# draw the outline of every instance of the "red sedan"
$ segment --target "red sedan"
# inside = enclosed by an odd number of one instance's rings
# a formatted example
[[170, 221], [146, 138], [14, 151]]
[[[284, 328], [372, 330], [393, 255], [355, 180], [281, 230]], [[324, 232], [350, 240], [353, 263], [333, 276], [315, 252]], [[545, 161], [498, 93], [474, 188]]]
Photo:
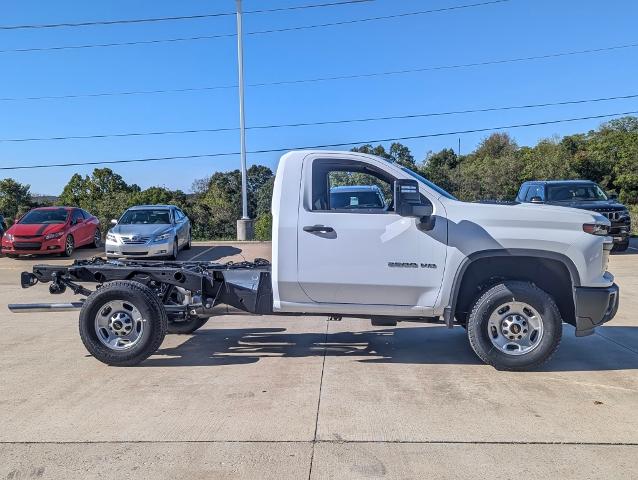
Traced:
[[70, 207], [44, 207], [32, 209], [7, 230], [2, 238], [2, 253], [9, 256], [58, 253], [70, 257], [76, 247], [87, 245], [101, 246], [101, 235], [99, 221], [96, 217], [81, 209]]

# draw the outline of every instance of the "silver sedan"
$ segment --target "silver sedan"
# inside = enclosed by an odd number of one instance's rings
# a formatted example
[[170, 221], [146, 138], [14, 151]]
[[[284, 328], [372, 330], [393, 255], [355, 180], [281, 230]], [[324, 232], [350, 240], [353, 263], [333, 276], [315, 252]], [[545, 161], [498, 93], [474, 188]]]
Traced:
[[113, 226], [106, 235], [105, 250], [107, 258], [128, 257], [168, 257], [175, 260], [180, 249], [191, 249], [191, 225], [188, 218], [178, 207], [171, 205], [144, 205], [129, 208], [118, 220], [112, 220]]

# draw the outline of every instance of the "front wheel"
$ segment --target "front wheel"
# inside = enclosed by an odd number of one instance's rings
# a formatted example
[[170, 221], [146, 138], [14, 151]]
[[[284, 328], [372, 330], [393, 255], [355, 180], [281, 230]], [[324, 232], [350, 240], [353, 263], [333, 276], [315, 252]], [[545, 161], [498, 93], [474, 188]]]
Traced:
[[158, 298], [150, 288], [137, 282], [125, 280], [105, 283], [102, 287], [88, 296], [81, 309], [79, 321], [80, 336], [88, 352], [98, 360], [106, 364], [116, 366], [130, 366], [138, 364], [154, 353], [160, 346], [166, 334], [168, 321], [166, 311]]
[[66, 257], [70, 257], [72, 254], [74, 250], [74, 239], [72, 235], [69, 235], [66, 237], [64, 249], [62, 255]]
[[624, 252], [628, 249], [629, 245], [629, 240], [626, 241], [626, 242], [614, 244], [611, 251], [614, 253], [620, 252]]
[[172, 260], [177, 260], [179, 252], [179, 250], [178, 241], [176, 237], [173, 241], [172, 253], [169, 255], [169, 259]]
[[189, 231], [188, 238], [186, 243], [184, 247], [184, 250], [190, 250], [192, 246], [192, 231]]
[[529, 282], [517, 281], [505, 281], [494, 286], [481, 295], [474, 303], [467, 323], [468, 338], [471, 346], [477, 355], [486, 363], [500, 370], [522, 371], [537, 368], [548, 360], [558, 347], [562, 334], [562, 321], [560, 313], [552, 297], [542, 290]]

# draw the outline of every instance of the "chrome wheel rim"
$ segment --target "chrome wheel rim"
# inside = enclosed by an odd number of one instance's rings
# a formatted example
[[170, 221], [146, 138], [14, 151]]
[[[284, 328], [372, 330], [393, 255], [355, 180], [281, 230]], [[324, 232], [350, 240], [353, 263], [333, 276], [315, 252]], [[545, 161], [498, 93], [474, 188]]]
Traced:
[[65, 250], [67, 254], [68, 255], [70, 255], [72, 253], [73, 249], [73, 239], [71, 236], [67, 236], [67, 238], [65, 244]]
[[129, 349], [135, 346], [141, 340], [144, 330], [144, 320], [139, 310], [130, 302], [118, 300], [114, 300], [104, 304], [98, 312], [95, 319], [95, 330], [98, 338], [101, 343], [110, 349], [119, 351]]
[[487, 325], [487, 333], [494, 347], [503, 353], [516, 356], [526, 354], [537, 348], [542, 339], [544, 331], [542, 317], [532, 306], [524, 302], [512, 301], [498, 306], [490, 315]]
[[96, 229], [94, 235], [94, 241], [95, 245], [99, 245], [101, 241], [101, 234], [99, 230], [100, 229]]

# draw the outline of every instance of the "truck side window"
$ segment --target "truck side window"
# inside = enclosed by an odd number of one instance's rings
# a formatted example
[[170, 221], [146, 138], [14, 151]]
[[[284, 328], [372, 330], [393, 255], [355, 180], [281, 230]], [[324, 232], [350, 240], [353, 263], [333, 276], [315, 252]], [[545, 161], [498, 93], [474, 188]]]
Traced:
[[327, 160], [318, 159], [313, 162], [312, 179], [312, 209], [316, 211], [330, 211], [372, 213], [384, 213], [392, 210], [393, 183], [394, 179], [385, 173], [374, 168], [368, 164], [350, 161], [340, 164], [338, 160], [326, 159]]
[[542, 185], [532, 185], [527, 192], [525, 199], [526, 202], [530, 202], [533, 197], [540, 197], [543, 202], [545, 200], [544, 195], [544, 186]]

